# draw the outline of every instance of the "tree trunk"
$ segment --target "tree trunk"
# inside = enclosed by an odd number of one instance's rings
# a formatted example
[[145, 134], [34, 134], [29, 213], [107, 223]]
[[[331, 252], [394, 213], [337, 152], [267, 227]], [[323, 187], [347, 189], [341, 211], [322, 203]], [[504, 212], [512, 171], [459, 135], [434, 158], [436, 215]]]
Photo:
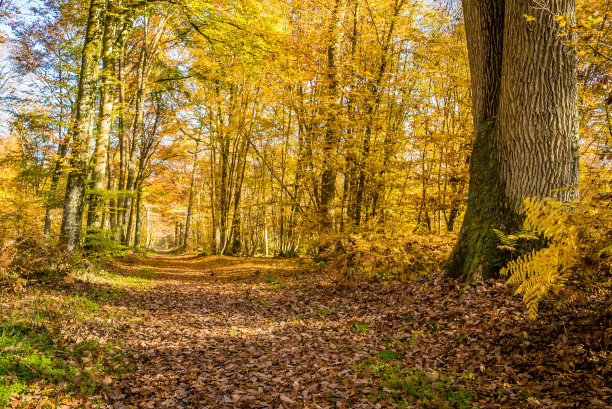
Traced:
[[338, 39], [339, 10], [341, 4], [340, 0], [335, 0], [329, 25], [328, 32], [327, 61], [327, 96], [328, 100], [327, 105], [327, 120], [325, 138], [323, 148], [323, 171], [321, 177], [320, 187], [319, 218], [320, 227], [322, 232], [331, 232], [333, 227], [332, 213], [333, 207], [333, 203], [336, 190], [336, 177], [337, 171], [334, 157], [339, 135], [338, 112], [339, 114], [339, 102], [338, 83], [336, 61], [336, 55]]
[[52, 221], [51, 218], [51, 213], [56, 196], [58, 184], [61, 172], [62, 163], [68, 152], [68, 134], [63, 134], [64, 120], [64, 101], [63, 86], [64, 80], [61, 49], [60, 47], [58, 56], [59, 61], [58, 83], [59, 87], [59, 102], [60, 108], [58, 122], [58, 139], [59, 141], [57, 157], [55, 161], [53, 172], [51, 177], [51, 181], [46, 203], [45, 204], [45, 209], [44, 228], [43, 235], [45, 239], [50, 239]]
[[117, 189], [120, 192], [117, 197], [116, 214], [116, 226], [114, 234], [115, 240], [120, 243], [124, 243], [125, 209], [125, 183], [127, 167], [127, 155], [128, 151], [126, 129], [126, 109], [125, 86], [125, 42], [121, 48], [119, 57], [117, 75], [119, 91], [119, 101], [120, 109], [118, 117], [118, 131], [117, 131], [119, 150], [119, 165]]
[[115, 182], [114, 171], [114, 161], [115, 153], [109, 150], [107, 157], [108, 164], [107, 165], [107, 190], [113, 193], [113, 196], [109, 200], [108, 218], [109, 222], [109, 228], [112, 233], [115, 229], [117, 224], [117, 199], [114, 195], [117, 189]]
[[61, 241], [66, 247], [66, 252], [73, 252], [80, 244], [85, 189], [86, 185], [87, 171], [88, 150], [94, 116], [95, 99], [102, 34], [102, 27], [105, 15], [106, 4], [105, 0], [91, 0], [86, 33], [83, 49], [76, 106], [75, 122], [72, 134], [72, 152], [70, 162], [71, 170], [68, 176], [64, 204], [61, 232]]
[[[520, 227], [523, 202], [526, 197], [553, 197], [564, 200], [576, 198], [578, 175], [578, 151], [576, 137], [576, 53], [572, 47], [563, 45], [564, 38], [558, 37], [553, 19], [555, 15], [574, 14], [574, 2], [570, 0], [557, 0], [550, 11], [528, 2], [510, 1], [503, 2], [495, 0], [463, 0], [472, 84], [474, 124], [476, 135], [470, 162], [470, 182], [467, 209], [458, 239], [445, 267], [449, 275], [471, 281], [495, 277], [507, 260], [492, 229], [514, 231]], [[526, 16], [534, 16], [536, 21], [527, 21]]]
[[127, 163], [126, 194], [124, 197], [122, 221], [126, 224], [125, 228], [123, 244], [129, 246], [130, 239], [133, 220], [134, 200], [134, 193], [136, 185], [136, 181], [138, 161], [138, 153], [139, 141], [142, 135], [143, 117], [144, 113], [145, 73], [146, 58], [147, 52], [145, 38], [145, 43], [142, 48], [139, 58], [137, 69], [137, 86], [135, 100], [135, 113], [132, 128], [132, 136], [128, 154]]
[[114, 47], [115, 37], [118, 19], [110, 11], [106, 16], [105, 28], [104, 32], [102, 45], [103, 51], [103, 69], [100, 76], [101, 80], [100, 91], [100, 105], [99, 109], [100, 121], [94, 151], [92, 158], [91, 185], [92, 190], [88, 212], [87, 228], [101, 229], [102, 212], [104, 181], [106, 174], [107, 156], [110, 143], [110, 136], [113, 118], [114, 100], [114, 83], [113, 79], [115, 72], [116, 57]]
[[184, 240], [185, 246], [188, 246], [189, 240], [190, 229], [192, 213], [194, 195], [195, 185], [195, 178], [197, 162], [198, 147], [196, 143], [196, 150], [194, 154], [192, 174], [191, 177], [189, 194], [187, 214], [186, 218], [185, 227]]
[[68, 141], [62, 139], [61, 129], [62, 125], [60, 120], [60, 130], [59, 128], [60, 143], [58, 149], [57, 158], [55, 162], [53, 172], [51, 178], [50, 186], [45, 207], [44, 230], [43, 235], [45, 239], [49, 239], [51, 232], [51, 213], [56, 196], [57, 188], [61, 173], [62, 161], [66, 157], [68, 149]]
[[141, 242], [141, 233], [142, 211], [141, 213], [142, 207], [142, 185], [137, 188], [135, 208], [136, 207], [135, 227], [134, 240], [134, 247], [136, 248], [140, 246]]

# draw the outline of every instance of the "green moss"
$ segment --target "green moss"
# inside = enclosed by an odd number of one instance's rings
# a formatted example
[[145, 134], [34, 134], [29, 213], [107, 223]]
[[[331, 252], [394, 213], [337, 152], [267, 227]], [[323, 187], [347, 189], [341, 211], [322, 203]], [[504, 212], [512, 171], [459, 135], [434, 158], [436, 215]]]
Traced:
[[152, 277], [155, 275], [155, 271], [151, 268], [150, 267], [146, 267], [142, 269], [141, 269], [139, 273], [141, 276], [146, 277]]
[[358, 368], [361, 378], [372, 378], [376, 383], [378, 389], [374, 399], [386, 402], [391, 402], [399, 408], [413, 408], [448, 409], [453, 408], [466, 409], [472, 406], [475, 395], [466, 377], [441, 374], [434, 371], [427, 373], [422, 369], [403, 368], [397, 363], [393, 361], [396, 357], [388, 351], [381, 351], [378, 357], [369, 358], [361, 362]]
[[[23, 394], [42, 393], [47, 396], [58, 396], [70, 392], [87, 395], [98, 394], [104, 391], [105, 385], [98, 380], [103, 376], [124, 373], [127, 369], [129, 362], [124, 350], [117, 345], [110, 343], [103, 345], [93, 339], [77, 343], [69, 343], [61, 339], [58, 326], [61, 318], [66, 320], [68, 316], [60, 316], [57, 310], [71, 310], [70, 319], [80, 320], [98, 311], [100, 307], [98, 303], [87, 298], [78, 296], [66, 296], [62, 299], [44, 300], [36, 309], [25, 314], [18, 313], [0, 322], [0, 407], [9, 405], [11, 398]], [[53, 301], [58, 305], [50, 305]]]
[[459, 236], [451, 254], [444, 268], [450, 276], [462, 279], [467, 282], [476, 282], [499, 276], [499, 270], [506, 264], [507, 256], [498, 248], [499, 240], [493, 230], [519, 226], [522, 218], [510, 210], [504, 191], [504, 187], [498, 175], [496, 162], [492, 150], [493, 139], [495, 135], [495, 128], [493, 123], [481, 124], [478, 130], [470, 161], [470, 188], [466, 212]]

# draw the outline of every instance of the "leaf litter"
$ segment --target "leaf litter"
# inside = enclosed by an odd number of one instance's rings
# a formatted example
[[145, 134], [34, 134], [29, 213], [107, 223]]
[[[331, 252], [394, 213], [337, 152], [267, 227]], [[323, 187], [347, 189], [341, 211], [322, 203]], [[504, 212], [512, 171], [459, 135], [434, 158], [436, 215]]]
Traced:
[[144, 267], [153, 270], [146, 288], [126, 288], [106, 305], [130, 311], [131, 317], [122, 324], [121, 342], [130, 351], [134, 368], [125, 376], [110, 382], [101, 407], [118, 409], [133, 408], [315, 408], [462, 407], [455, 403], [444, 406], [429, 395], [407, 397], [413, 390], [409, 383], [398, 386], [375, 374], [381, 366], [419, 375], [419, 385], [430, 384], [432, 391], [451, 390], [438, 387], [442, 380], [469, 391], [470, 400], [465, 407], [498, 408], [534, 407], [563, 408], [612, 407], [612, 386], [605, 365], [611, 349], [605, 333], [610, 317], [581, 309], [543, 313], [538, 321], [530, 321], [519, 298], [502, 281], [494, 280], [475, 286], [440, 277], [426, 277], [404, 282], [362, 283], [344, 289], [320, 276], [303, 274], [301, 263], [294, 260], [247, 258], [132, 255], [107, 267], [116, 274], [126, 276], [137, 275]]

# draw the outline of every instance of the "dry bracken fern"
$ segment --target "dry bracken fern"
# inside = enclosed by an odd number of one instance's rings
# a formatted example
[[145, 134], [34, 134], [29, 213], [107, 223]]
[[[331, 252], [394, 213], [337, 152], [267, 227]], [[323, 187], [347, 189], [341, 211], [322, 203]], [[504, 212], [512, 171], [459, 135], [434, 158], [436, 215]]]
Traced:
[[501, 270], [501, 274], [509, 277], [509, 283], [518, 285], [516, 294], [522, 294], [531, 318], [535, 318], [537, 314], [539, 301], [548, 293], [563, 286], [566, 280], [565, 271], [566, 267], [574, 263], [577, 257], [576, 230], [568, 221], [569, 213], [567, 204], [550, 200], [541, 201], [528, 198], [525, 201], [525, 218], [522, 231], [511, 235], [505, 235], [502, 231], [495, 230], [502, 243], [500, 247], [516, 251], [518, 240], [522, 241], [538, 239], [548, 244], [544, 247], [521, 255], [517, 258], [509, 262], [507, 266]]

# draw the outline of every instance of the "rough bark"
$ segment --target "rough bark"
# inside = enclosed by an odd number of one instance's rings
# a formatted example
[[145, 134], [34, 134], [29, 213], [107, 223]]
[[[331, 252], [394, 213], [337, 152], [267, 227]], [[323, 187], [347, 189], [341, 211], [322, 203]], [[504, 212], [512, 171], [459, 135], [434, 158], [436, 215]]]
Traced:
[[[505, 195], [513, 212], [521, 212], [525, 197], [551, 197], [557, 200], [566, 201], [577, 198], [578, 171], [577, 108], [577, 55], [574, 47], [564, 44], [567, 38], [558, 36], [557, 24], [552, 20], [556, 15], [575, 15], [574, 0], [562, 0], [550, 1], [550, 10], [544, 10], [532, 1], [508, 1], [505, 14], [504, 52], [498, 125], [497, 147], [500, 175], [503, 181]], [[533, 15], [537, 20], [528, 22], [524, 15]]]
[[[578, 157], [576, 141], [576, 51], [562, 44], [563, 38], [556, 36], [553, 15], [574, 13], [574, 2], [569, 0], [555, 1], [552, 10], [545, 10], [530, 1], [463, 0], [463, 4], [472, 83], [474, 125], [476, 134], [470, 162], [470, 182], [467, 209], [457, 242], [445, 266], [448, 275], [472, 281], [495, 277], [506, 258], [492, 229], [512, 231], [520, 227], [523, 202], [526, 197], [555, 197], [565, 200], [575, 197], [578, 172]], [[524, 15], [537, 17], [535, 21], [527, 21]]]

